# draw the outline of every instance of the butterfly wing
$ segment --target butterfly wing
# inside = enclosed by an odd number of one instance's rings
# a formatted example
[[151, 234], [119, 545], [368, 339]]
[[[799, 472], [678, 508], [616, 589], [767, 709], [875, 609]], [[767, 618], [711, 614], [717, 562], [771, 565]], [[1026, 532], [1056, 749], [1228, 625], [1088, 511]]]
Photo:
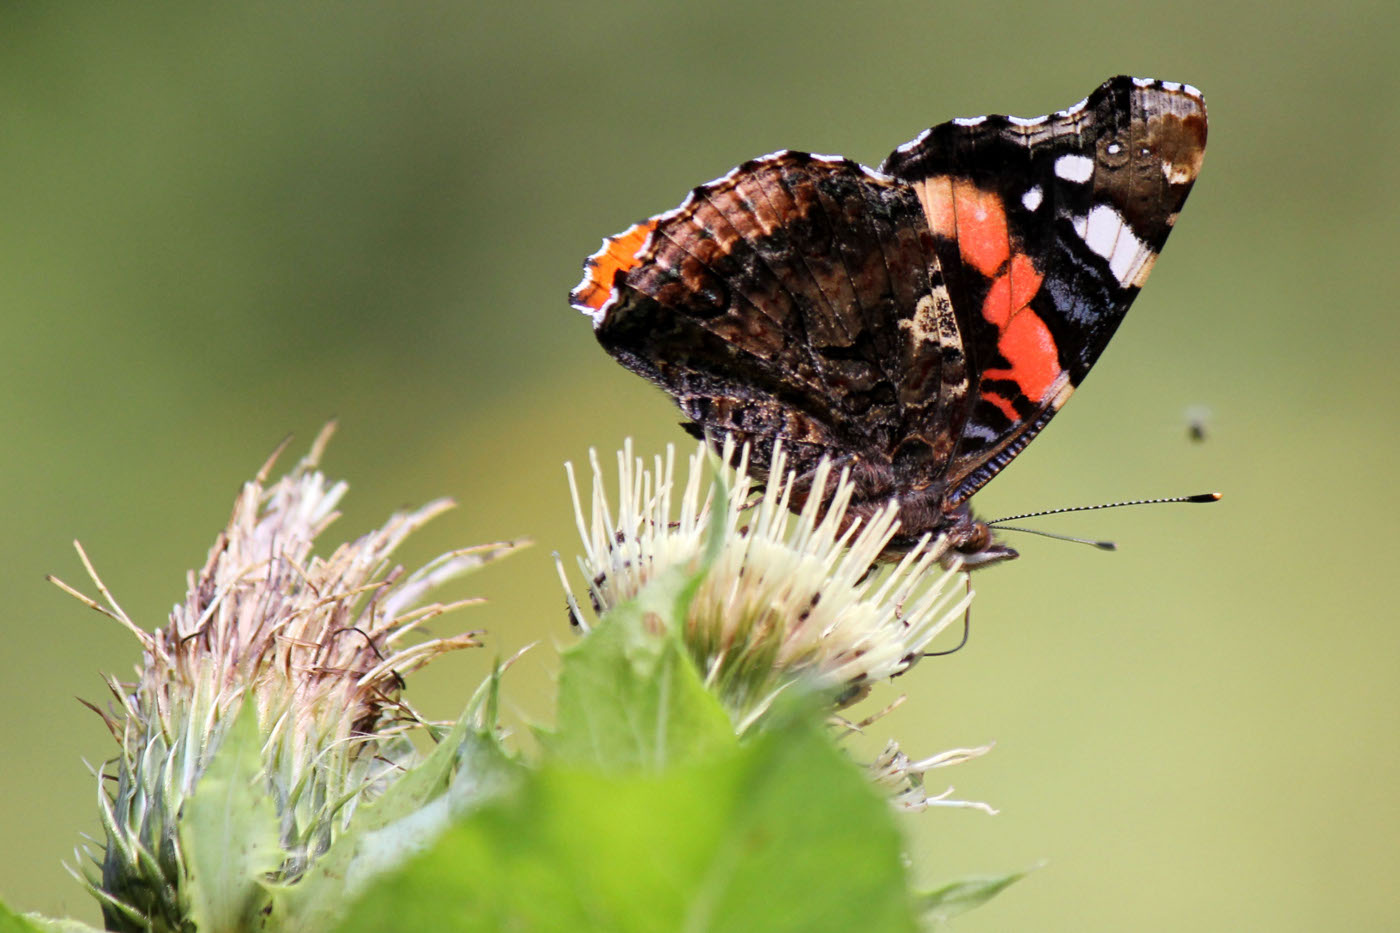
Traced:
[[1023, 449], [1080, 384], [1118, 326], [1149, 273], [1199, 170], [1206, 140], [1206, 110], [1198, 90], [1182, 84], [1116, 76], [1075, 107], [1035, 119], [995, 116], [955, 120], [935, 127], [893, 152], [880, 170], [911, 185], [924, 210], [975, 383], [971, 408], [941, 480], [947, 509], [964, 502]]
[[766, 463], [774, 441], [783, 439], [798, 470], [812, 469], [823, 455], [875, 465], [866, 496], [888, 495], [895, 481], [887, 467], [899, 449], [952, 451], [967, 409], [966, 369], [948, 362], [960, 340], [923, 210], [912, 188], [848, 160], [787, 151], [747, 162], [722, 178], [698, 188], [678, 207], [611, 238], [585, 263], [585, 278], [571, 295], [573, 306], [593, 316], [598, 341], [622, 364], [666, 389], [690, 420], [691, 433], [728, 434], [754, 445], [756, 463]]

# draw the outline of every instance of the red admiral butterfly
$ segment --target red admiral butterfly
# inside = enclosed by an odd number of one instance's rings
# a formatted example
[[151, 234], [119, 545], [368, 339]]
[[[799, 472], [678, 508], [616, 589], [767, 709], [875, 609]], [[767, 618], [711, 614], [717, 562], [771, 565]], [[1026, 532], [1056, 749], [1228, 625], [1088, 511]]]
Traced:
[[[892, 499], [899, 504], [901, 529], [885, 556], [908, 550], [926, 533], [944, 533], [966, 566], [1016, 557], [969, 508], [968, 499], [1011, 461], [1061, 408], [1106, 346], [1151, 269], [1201, 166], [1206, 138], [1206, 110], [1200, 92], [1188, 85], [1122, 76], [1110, 79], [1078, 105], [1043, 117], [979, 116], [937, 125], [895, 150], [876, 171], [844, 158], [783, 151], [752, 160], [692, 191], [681, 205], [610, 238], [588, 260], [570, 302], [593, 318], [596, 338], [619, 363], [666, 389], [687, 416], [689, 433], [717, 439], [728, 433], [754, 447], [753, 464], [766, 464], [774, 442], [781, 440], [794, 468], [808, 477], [823, 456], [850, 470], [857, 487], [849, 517], [863, 519]], [[795, 496], [794, 509], [814, 493], [809, 481]]]

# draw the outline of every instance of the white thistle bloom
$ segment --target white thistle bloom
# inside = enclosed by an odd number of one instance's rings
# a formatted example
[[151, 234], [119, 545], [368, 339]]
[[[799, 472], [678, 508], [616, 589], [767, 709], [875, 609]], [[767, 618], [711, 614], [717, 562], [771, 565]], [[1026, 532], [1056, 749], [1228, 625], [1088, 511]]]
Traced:
[[276, 454], [242, 491], [201, 572], [188, 574], [188, 592], [165, 626], [149, 633], [131, 620], [104, 586], [79, 545], [79, 554], [103, 601], [99, 603], [57, 580], [57, 585], [134, 633], [144, 651], [136, 683], [107, 682], [118, 706], [113, 714], [100, 711], [122, 750], [98, 778], [106, 839], [86, 880], [101, 903], [108, 930], [182, 930], [190, 928], [190, 872], [181, 829], [182, 809], [246, 703], [254, 704], [261, 745], [261, 785], [275, 806], [283, 859], [268, 881], [294, 884], [348, 825], [358, 806], [374, 799], [421, 758], [409, 734], [427, 723], [402, 699], [402, 676], [453, 650], [480, 645], [474, 632], [404, 644], [405, 635], [438, 615], [480, 600], [423, 604], [424, 597], [445, 582], [510, 551], [514, 544], [500, 543], [451, 552], [409, 575], [389, 561], [397, 546], [425, 523], [453, 506], [445, 499], [391, 517], [384, 526], [338, 548], [327, 557], [312, 556], [313, 540], [334, 520], [347, 484], [330, 482], [316, 468], [334, 425], [327, 425], [304, 459], [277, 483], [264, 486]]
[[[647, 468], [627, 442], [618, 456], [618, 503], [615, 511], [609, 503], [603, 469], [592, 451], [592, 501], [585, 512], [571, 465], [568, 470], [584, 553], [579, 560], [595, 610], [601, 613], [635, 596], [649, 580], [675, 565], [699, 571], [716, 507], [722, 541], [685, 619], [682, 636], [692, 656], [743, 730], [765, 709], [780, 690], [799, 678], [838, 693], [843, 704], [862, 697], [872, 683], [901, 674], [917, 662], [933, 638], [963, 617], [972, 596], [964, 571], [938, 567], [946, 542], [924, 539], [886, 572], [872, 572], [880, 553], [899, 530], [895, 507], [880, 510], [862, 527], [857, 521], [842, 529], [854, 486], [844, 471], [825, 507], [820, 496], [810, 496], [795, 517], [788, 508], [797, 478], [788, 471], [781, 447], [774, 452], [767, 486], [755, 502], [744, 449], [735, 468], [731, 443], [717, 463], [701, 443], [690, 458], [683, 488], [677, 485], [674, 447]], [[812, 479], [811, 488], [826, 489], [832, 466], [824, 462]], [[707, 467], [718, 472], [719, 483], [707, 481]]]

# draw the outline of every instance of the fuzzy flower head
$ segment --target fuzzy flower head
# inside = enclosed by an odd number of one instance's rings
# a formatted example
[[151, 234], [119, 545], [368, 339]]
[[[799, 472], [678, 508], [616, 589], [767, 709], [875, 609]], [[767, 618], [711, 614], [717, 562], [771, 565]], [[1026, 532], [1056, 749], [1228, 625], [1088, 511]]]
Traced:
[[[698, 572], [709, 553], [714, 557], [684, 620], [683, 639], [694, 659], [742, 727], [763, 711], [780, 689], [800, 678], [837, 693], [844, 704], [863, 696], [873, 682], [906, 672], [940, 632], [963, 617], [972, 595], [964, 572], [938, 566], [947, 545], [941, 540], [923, 540], [891, 568], [875, 571], [876, 561], [899, 527], [894, 506], [876, 512], [866, 524], [845, 521], [854, 485], [843, 470], [830, 499], [810, 495], [797, 516], [788, 511], [799, 478], [788, 470], [781, 447], [774, 451], [766, 487], [759, 494], [747, 472], [748, 452], [727, 444], [718, 462], [701, 443], [690, 458], [683, 488], [678, 485], [672, 446], [648, 468], [632, 452], [630, 440], [619, 454], [617, 509], [610, 504], [603, 470], [594, 452], [591, 506], [585, 511], [571, 465], [568, 470], [584, 552], [579, 560], [595, 611], [601, 613], [636, 596], [651, 578], [676, 565]], [[832, 466], [823, 462], [809, 488], [826, 489]]]
[[385, 525], [320, 557], [312, 554], [313, 542], [338, 515], [336, 507], [348, 487], [330, 482], [316, 468], [332, 427], [327, 426], [306, 458], [272, 486], [265, 485], [273, 460], [242, 491], [202, 570], [188, 575], [188, 591], [164, 627], [148, 632], [130, 620], [78, 549], [103, 603], [60, 586], [131, 631], [142, 645], [142, 659], [134, 684], [107, 678], [117, 709], [101, 713], [122, 749], [103, 774], [101, 800], [106, 840], [87, 883], [103, 905], [109, 929], [182, 929], [188, 925], [187, 859], [182, 851], [181, 810], [243, 708], [251, 703], [262, 740], [262, 780], [277, 810], [282, 859], [271, 880], [293, 884], [348, 824], [358, 805], [373, 799], [419, 758], [409, 733], [426, 724], [403, 699], [403, 676], [445, 653], [479, 644], [473, 632], [407, 643], [404, 637], [430, 619], [475, 601], [423, 603], [437, 586], [513, 548], [498, 543], [446, 554], [412, 574], [391, 563], [390, 556], [409, 535], [452, 506], [446, 499], [391, 517]]

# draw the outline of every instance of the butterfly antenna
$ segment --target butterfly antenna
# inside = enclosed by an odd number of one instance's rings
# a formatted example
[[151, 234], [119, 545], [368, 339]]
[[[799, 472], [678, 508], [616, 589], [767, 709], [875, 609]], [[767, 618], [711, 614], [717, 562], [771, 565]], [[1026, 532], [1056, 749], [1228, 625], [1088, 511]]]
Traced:
[[1011, 526], [998, 526], [998, 531], [1010, 531], [1026, 533], [1061, 540], [1093, 546], [1102, 550], [1111, 551], [1116, 550], [1116, 544], [1112, 541], [1090, 539], [1048, 532], [1040, 530]]
[[[1044, 516], [1075, 512], [1097, 510], [1140, 505], [1178, 503], [1204, 503], [1220, 501], [1222, 493], [1213, 492], [1186, 496], [1134, 500], [1083, 506], [1065, 507], [1004, 517], [987, 522], [988, 526], [995, 527], [1005, 522]], [[1005, 530], [1028, 530], [1027, 529], [1009, 529]], [[1052, 537], [1059, 537], [1055, 535], [1048, 535]], [[1044, 532], [1031, 532], [1042, 534]]]

